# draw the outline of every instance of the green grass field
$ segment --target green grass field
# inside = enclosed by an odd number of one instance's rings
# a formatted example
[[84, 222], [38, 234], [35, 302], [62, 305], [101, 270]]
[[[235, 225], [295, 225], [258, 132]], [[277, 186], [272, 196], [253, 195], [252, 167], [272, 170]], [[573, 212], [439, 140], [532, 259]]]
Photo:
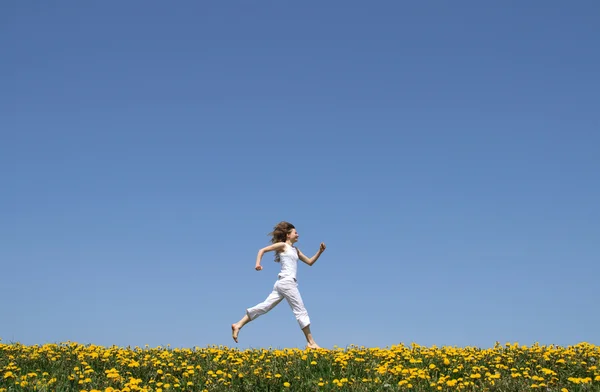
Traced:
[[401, 345], [384, 348], [370, 348], [354, 346], [329, 350], [269, 349], [239, 350], [221, 346], [185, 349], [165, 347], [106, 347], [68, 343], [28, 346], [16, 343], [4, 344], [0, 343], [0, 391], [158, 391], [454, 391], [600, 391], [600, 371], [597, 363], [600, 359], [600, 347], [585, 343], [567, 347], [535, 345], [527, 347], [514, 344], [497, 345], [489, 350], [472, 347], [424, 347], [414, 344], [409, 346]]

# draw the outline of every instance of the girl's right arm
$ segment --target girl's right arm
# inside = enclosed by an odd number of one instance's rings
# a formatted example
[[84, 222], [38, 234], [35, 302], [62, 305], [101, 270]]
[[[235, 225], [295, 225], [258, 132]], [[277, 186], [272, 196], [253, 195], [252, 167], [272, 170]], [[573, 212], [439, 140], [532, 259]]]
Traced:
[[284, 249], [285, 247], [285, 243], [283, 242], [279, 242], [272, 245], [263, 248], [258, 251], [255, 268], [258, 271], [262, 270], [262, 266], [260, 265], [262, 257], [266, 252], [273, 251], [280, 251]]

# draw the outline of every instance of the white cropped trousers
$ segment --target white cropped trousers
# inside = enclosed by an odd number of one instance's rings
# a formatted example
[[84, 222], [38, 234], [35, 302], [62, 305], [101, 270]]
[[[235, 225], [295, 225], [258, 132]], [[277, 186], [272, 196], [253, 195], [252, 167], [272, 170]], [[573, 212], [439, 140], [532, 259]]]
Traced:
[[310, 324], [310, 320], [299, 291], [297, 283], [295, 279], [290, 277], [281, 277], [275, 284], [272, 291], [266, 299], [266, 300], [253, 307], [247, 309], [246, 312], [251, 321], [271, 310], [285, 298], [290, 306], [301, 329], [304, 328]]

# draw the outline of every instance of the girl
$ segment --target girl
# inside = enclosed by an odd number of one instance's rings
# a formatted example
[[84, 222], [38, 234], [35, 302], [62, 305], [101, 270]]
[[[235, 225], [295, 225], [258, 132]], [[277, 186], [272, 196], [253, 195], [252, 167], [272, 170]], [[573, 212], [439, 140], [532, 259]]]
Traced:
[[320, 348], [314, 340], [310, 330], [310, 320], [298, 289], [296, 276], [298, 259], [311, 266], [314, 264], [327, 247], [322, 242], [318, 251], [313, 257], [309, 258], [298, 249], [292, 245], [298, 241], [299, 236], [295, 228], [291, 223], [283, 221], [275, 226], [273, 232], [269, 233], [272, 237], [272, 245], [263, 248], [258, 251], [255, 268], [258, 272], [262, 270], [261, 261], [263, 254], [270, 251], [275, 251], [275, 261], [281, 263], [281, 271], [270, 295], [261, 303], [246, 310], [246, 315], [239, 321], [231, 325], [233, 339], [237, 344], [239, 331], [245, 324], [270, 311], [285, 298], [288, 302], [307, 340], [307, 348], [315, 349]]

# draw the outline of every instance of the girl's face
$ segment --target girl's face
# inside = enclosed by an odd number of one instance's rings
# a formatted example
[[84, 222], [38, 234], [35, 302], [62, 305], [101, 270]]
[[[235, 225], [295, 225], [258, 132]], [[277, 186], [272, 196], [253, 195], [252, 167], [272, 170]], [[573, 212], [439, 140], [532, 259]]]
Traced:
[[296, 230], [297, 229], [291, 229], [291, 230], [287, 235], [287, 239], [291, 241], [290, 242], [294, 243], [298, 241], [299, 235]]

